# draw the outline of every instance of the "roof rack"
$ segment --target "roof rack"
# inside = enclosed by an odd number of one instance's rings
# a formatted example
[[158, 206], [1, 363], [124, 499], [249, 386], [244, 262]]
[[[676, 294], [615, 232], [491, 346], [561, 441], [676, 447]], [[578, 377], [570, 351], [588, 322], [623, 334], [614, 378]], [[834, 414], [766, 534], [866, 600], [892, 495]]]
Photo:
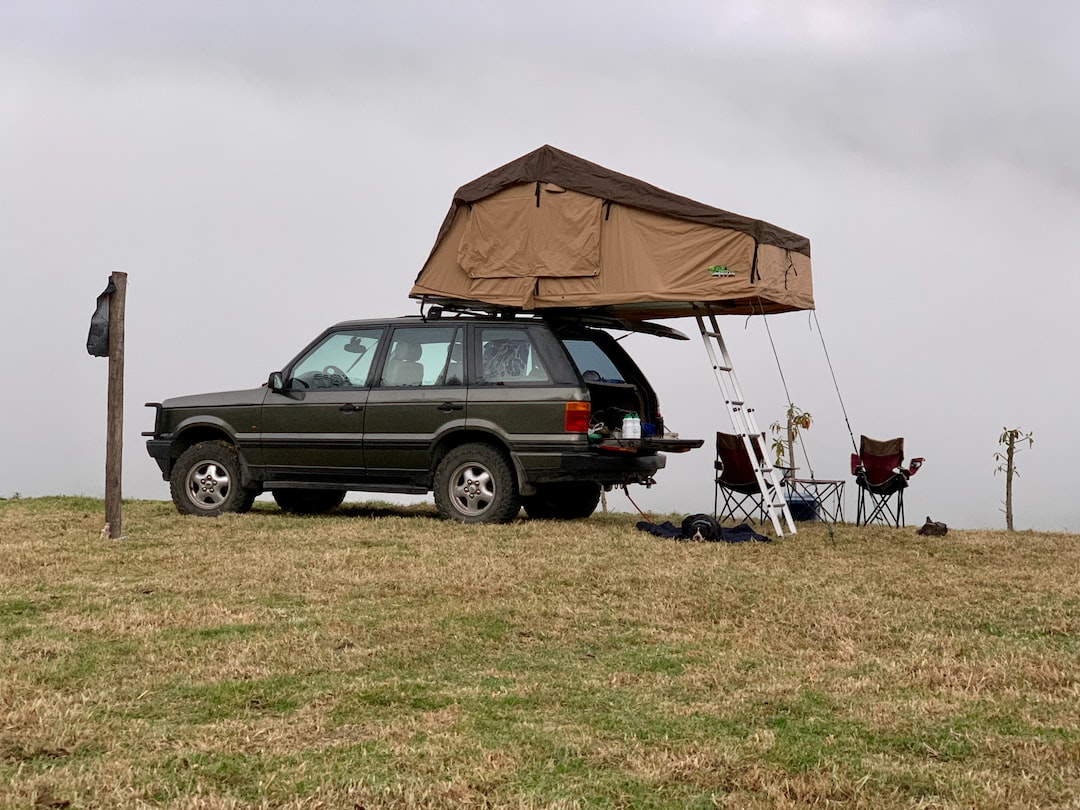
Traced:
[[421, 309], [421, 317], [425, 320], [442, 318], [445, 313], [457, 317], [492, 317], [512, 319], [521, 316], [536, 318], [542, 314], [513, 307], [502, 307], [475, 302], [467, 301], [456, 302], [444, 300], [434, 303], [423, 297], [420, 301]]
[[546, 309], [541, 311], [525, 310], [514, 307], [504, 307], [463, 300], [459, 302], [440, 298], [437, 303], [421, 298], [421, 317], [425, 320], [440, 319], [446, 313], [456, 317], [498, 318], [512, 320], [519, 318], [528, 319], [540, 319], [557, 323], [642, 333], [682, 340], [690, 340], [687, 335], [671, 327], [643, 320], [630, 320], [621, 317], [603, 308], [584, 308]]

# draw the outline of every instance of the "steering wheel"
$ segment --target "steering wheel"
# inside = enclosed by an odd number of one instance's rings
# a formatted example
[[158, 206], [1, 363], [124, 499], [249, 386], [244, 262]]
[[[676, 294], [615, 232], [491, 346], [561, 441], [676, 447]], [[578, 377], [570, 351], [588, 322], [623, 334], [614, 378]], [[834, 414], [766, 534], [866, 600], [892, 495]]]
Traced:
[[323, 373], [329, 375], [335, 375], [343, 377], [347, 376], [345, 372], [338, 367], [334, 365], [329, 365], [323, 368]]

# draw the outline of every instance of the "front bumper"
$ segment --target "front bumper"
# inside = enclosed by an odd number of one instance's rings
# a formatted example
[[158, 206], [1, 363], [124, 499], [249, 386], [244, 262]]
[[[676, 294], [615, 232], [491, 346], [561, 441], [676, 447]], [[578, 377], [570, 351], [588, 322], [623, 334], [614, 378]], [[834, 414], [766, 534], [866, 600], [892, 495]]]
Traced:
[[165, 439], [149, 439], [146, 444], [149, 455], [155, 460], [162, 472], [163, 480], [168, 480], [171, 472], [172, 459], [170, 450], [172, 444], [171, 440]]

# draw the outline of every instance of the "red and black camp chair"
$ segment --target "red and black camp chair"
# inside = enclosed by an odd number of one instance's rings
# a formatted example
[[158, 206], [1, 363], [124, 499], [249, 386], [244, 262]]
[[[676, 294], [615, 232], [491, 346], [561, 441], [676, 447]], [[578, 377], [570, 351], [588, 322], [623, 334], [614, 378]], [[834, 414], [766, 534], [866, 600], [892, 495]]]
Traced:
[[910, 477], [916, 473], [923, 463], [923, 458], [912, 459], [908, 467], [904, 469], [904, 438], [897, 438], [881, 442], [861, 435], [859, 453], [851, 456], [852, 473], [859, 488], [857, 515], [857, 525], [866, 525], [877, 522], [898, 527], [904, 526], [904, 507], [903, 496]]
[[[740, 521], [750, 517], [763, 523], [766, 518], [766, 502], [761, 491], [754, 465], [751, 461], [742, 437], [737, 435], [718, 432], [716, 436], [714, 515], [719, 522], [727, 518]], [[760, 466], [765, 438], [764, 433], [754, 446]], [[721, 494], [723, 498], [723, 507], [719, 508]]]

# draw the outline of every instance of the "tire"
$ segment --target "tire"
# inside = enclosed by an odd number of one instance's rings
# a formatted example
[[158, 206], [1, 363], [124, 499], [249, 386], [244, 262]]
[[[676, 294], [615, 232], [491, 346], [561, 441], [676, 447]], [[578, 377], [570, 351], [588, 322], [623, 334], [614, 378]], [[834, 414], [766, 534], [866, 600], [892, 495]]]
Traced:
[[601, 487], [599, 483], [590, 481], [581, 482], [553, 483], [538, 486], [536, 494], [522, 499], [524, 508], [531, 519], [571, 520], [588, 518], [595, 510], [601, 498]]
[[505, 523], [513, 519], [520, 510], [520, 499], [515, 478], [509, 461], [505, 455], [493, 446], [482, 443], [468, 443], [453, 449], [443, 458], [436, 468], [434, 497], [439, 514], [444, 518], [466, 523]]
[[234, 446], [224, 441], [207, 441], [194, 445], [183, 452], [174, 466], [170, 478], [170, 488], [173, 503], [181, 513], [206, 517], [217, 516], [229, 512], [240, 513], [249, 511], [258, 492], [242, 487], [241, 467], [238, 454]]
[[341, 504], [346, 494], [345, 490], [289, 489], [278, 489], [272, 491], [273, 498], [281, 509], [285, 512], [299, 514], [319, 514], [331, 511]]

